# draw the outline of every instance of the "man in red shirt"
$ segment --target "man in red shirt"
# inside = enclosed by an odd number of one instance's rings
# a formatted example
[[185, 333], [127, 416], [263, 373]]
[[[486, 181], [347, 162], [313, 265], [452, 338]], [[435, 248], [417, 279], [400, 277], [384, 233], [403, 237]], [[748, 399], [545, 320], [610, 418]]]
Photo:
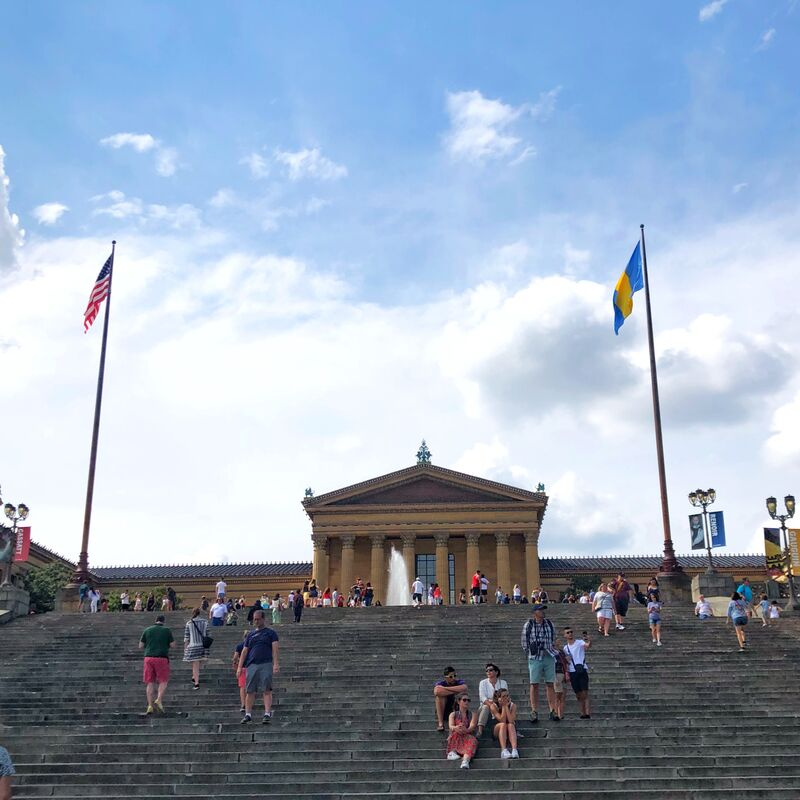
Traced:
[[481, 588], [481, 574], [479, 569], [476, 570], [471, 579], [471, 602], [474, 604], [480, 604]]

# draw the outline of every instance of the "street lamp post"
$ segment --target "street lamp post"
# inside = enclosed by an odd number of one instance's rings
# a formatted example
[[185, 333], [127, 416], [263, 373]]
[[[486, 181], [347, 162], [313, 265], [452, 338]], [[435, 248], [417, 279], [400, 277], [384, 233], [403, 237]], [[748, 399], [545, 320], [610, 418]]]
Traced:
[[793, 610], [800, 610], [800, 601], [797, 596], [793, 576], [793, 567], [787, 529], [785, 524], [786, 520], [794, 517], [795, 509], [795, 497], [792, 495], [787, 495], [784, 499], [786, 514], [777, 514], [777, 501], [775, 497], [769, 497], [766, 501], [767, 510], [772, 519], [780, 521], [783, 535], [784, 544], [790, 594], [790, 604]]
[[715, 573], [711, 551], [711, 540], [708, 519], [707, 507], [715, 502], [716, 497], [716, 493], [714, 489], [703, 490], [697, 489], [689, 494], [688, 497], [691, 504], [696, 507], [702, 507], [704, 529], [708, 559], [708, 564], [707, 573]]
[[16, 546], [18, 522], [23, 521], [28, 517], [30, 510], [26, 504], [20, 503], [16, 507], [10, 503], [6, 503], [4, 507], [4, 513], [11, 523], [12, 542], [12, 548], [9, 560], [2, 563], [2, 574], [0, 577], [0, 585], [6, 586], [10, 584], [11, 578], [11, 566], [13, 559], [13, 547]]

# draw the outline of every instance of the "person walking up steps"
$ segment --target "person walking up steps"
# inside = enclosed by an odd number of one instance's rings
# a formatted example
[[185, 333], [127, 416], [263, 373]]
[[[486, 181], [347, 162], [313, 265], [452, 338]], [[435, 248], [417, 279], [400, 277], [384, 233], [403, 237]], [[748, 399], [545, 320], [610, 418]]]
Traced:
[[191, 619], [186, 623], [184, 631], [184, 652], [183, 661], [192, 664], [192, 683], [195, 690], [199, 689], [200, 683], [200, 664], [208, 658], [208, 651], [204, 645], [204, 641], [207, 634], [207, 620], [201, 617], [202, 611], [199, 607], [194, 609]]
[[529, 670], [530, 690], [531, 722], [537, 724], [538, 717], [539, 684], [544, 679], [549, 709], [549, 717], [551, 721], [560, 721], [556, 709], [554, 684], [555, 678], [555, 657], [557, 653], [554, 647], [555, 634], [552, 622], [546, 619], [544, 615], [546, 608], [543, 604], [533, 604], [531, 611], [534, 616], [522, 627], [521, 646], [527, 657]]
[[739, 652], [745, 652], [746, 640], [745, 627], [748, 622], [748, 618], [749, 606], [737, 590], [732, 595], [728, 607], [726, 624], [733, 624], [739, 645]]
[[139, 648], [144, 650], [143, 681], [146, 685], [147, 709], [145, 714], [164, 713], [163, 702], [170, 676], [169, 652], [175, 643], [173, 635], [170, 629], [164, 625], [165, 618], [163, 614], [156, 617], [155, 624], [145, 629], [141, 636]]
[[255, 612], [253, 619], [255, 630], [251, 631], [245, 640], [237, 671], [237, 678], [246, 668], [246, 692], [245, 713], [241, 721], [244, 724], [252, 721], [252, 708], [257, 694], [262, 694], [264, 706], [263, 725], [272, 721], [272, 696], [273, 676], [279, 672], [279, 638], [277, 633], [265, 625], [265, 612], [260, 610]]

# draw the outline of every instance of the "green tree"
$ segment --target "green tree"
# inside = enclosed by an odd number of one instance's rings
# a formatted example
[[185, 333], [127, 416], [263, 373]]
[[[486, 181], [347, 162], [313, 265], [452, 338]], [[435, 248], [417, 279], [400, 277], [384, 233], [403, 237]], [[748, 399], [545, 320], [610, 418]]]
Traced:
[[569, 586], [564, 591], [563, 595], [573, 594], [577, 597], [580, 597], [584, 591], [589, 592], [596, 590], [602, 580], [600, 576], [596, 575], [574, 575]]
[[57, 592], [69, 582], [72, 572], [66, 565], [55, 562], [40, 568], [34, 569], [27, 573], [24, 578], [25, 589], [30, 593], [30, 601], [32, 610], [36, 613], [45, 613], [53, 610], [55, 606], [55, 599]]

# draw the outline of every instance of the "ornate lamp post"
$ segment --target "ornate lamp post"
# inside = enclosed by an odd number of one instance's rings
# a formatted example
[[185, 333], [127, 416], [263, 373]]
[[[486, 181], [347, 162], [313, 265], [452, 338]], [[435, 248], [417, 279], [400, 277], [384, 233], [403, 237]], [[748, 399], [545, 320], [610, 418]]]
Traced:
[[800, 600], [798, 599], [793, 578], [793, 568], [787, 530], [785, 521], [794, 517], [795, 509], [795, 497], [792, 495], [787, 495], [784, 499], [786, 514], [777, 514], [777, 501], [775, 497], [770, 497], [766, 499], [766, 504], [769, 515], [774, 520], [780, 521], [783, 535], [790, 593], [790, 604], [793, 610], [800, 610]]
[[17, 523], [26, 519], [30, 512], [29, 507], [23, 503], [19, 503], [16, 507], [10, 503], [6, 503], [4, 507], [4, 513], [11, 523], [11, 528], [5, 528], [11, 531], [10, 539], [7, 545], [2, 550], [0, 561], [0, 566], [2, 569], [0, 576], [0, 585], [6, 586], [10, 584], [11, 566], [16, 545], [17, 535]]
[[708, 559], [708, 564], [707, 573], [714, 573], [713, 562], [711, 552], [711, 544], [708, 521], [708, 516], [707, 507], [715, 502], [716, 497], [716, 493], [714, 489], [703, 490], [697, 489], [689, 494], [688, 498], [691, 504], [696, 507], [702, 507], [704, 529]]

